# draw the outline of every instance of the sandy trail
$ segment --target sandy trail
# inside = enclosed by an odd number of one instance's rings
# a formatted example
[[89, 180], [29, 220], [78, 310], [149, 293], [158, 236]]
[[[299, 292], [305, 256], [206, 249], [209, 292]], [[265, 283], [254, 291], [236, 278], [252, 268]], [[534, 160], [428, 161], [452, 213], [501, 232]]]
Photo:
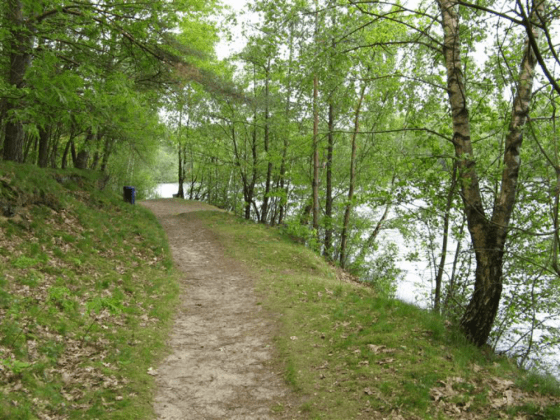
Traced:
[[[218, 209], [204, 204], [165, 199], [147, 201], [140, 203], [155, 214], [167, 233], [175, 264], [184, 275], [181, 285], [180, 306], [170, 339], [171, 353], [158, 368], [156, 377], [158, 388], [155, 400], [155, 411], [159, 420], [212, 419], [262, 419], [291, 417], [286, 410], [290, 393], [282, 378], [282, 373], [274, 370], [271, 341], [275, 321], [261, 309], [257, 302], [251, 278], [236, 261], [226, 257], [211, 232], [203, 228], [193, 215], [193, 211]], [[278, 413], [272, 408], [281, 403], [285, 409]]]

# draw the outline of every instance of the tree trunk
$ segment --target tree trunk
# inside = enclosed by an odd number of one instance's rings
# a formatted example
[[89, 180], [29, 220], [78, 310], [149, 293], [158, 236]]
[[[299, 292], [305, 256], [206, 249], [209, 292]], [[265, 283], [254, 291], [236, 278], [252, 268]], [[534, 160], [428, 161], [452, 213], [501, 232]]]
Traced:
[[[177, 135], [178, 165], [178, 192], [173, 196], [184, 199], [185, 198], [184, 189], [185, 172], [184, 165], [185, 159], [184, 152], [185, 152], [182, 140], [183, 128], [183, 104], [179, 112], [179, 118], [177, 131]], [[188, 121], [187, 123], [187, 130], [188, 128]]]
[[344, 215], [341, 237], [339, 260], [341, 268], [345, 268], [347, 257], [347, 240], [349, 227], [350, 217], [353, 205], [352, 203], [354, 194], [355, 182], [355, 164], [357, 148], [357, 135], [360, 129], [359, 120], [362, 105], [365, 94], [366, 84], [364, 83], [361, 89], [360, 96], [355, 112], [354, 127], [352, 138], [350, 166], [350, 177], [348, 194], [347, 199], [347, 203]]
[[[257, 138], [256, 115], [255, 111], [255, 124], [252, 136], [251, 152], [252, 154], [252, 172], [248, 187], [246, 204], [247, 202], [246, 212], [245, 216], [248, 221], [250, 218], [250, 207], [254, 202], [254, 196], [255, 186], [257, 181], [258, 171], [258, 161]], [[257, 215], [257, 220], [259, 219], [258, 212], [255, 205], [255, 212]]]
[[184, 185], [184, 173], [183, 164], [184, 160], [182, 154], [182, 148], [180, 144], [178, 147], [178, 192], [173, 196], [175, 197], [185, 199], [183, 183]]
[[89, 153], [88, 151], [84, 149], [79, 152], [75, 163], [75, 168], [80, 169], [88, 169]]
[[[333, 259], [332, 239], [333, 233], [333, 178], [332, 174], [333, 168], [334, 142], [334, 98], [337, 92], [336, 87], [330, 93], [328, 108], [328, 127], [326, 173], [326, 188], [325, 211], [325, 226], [324, 249], [323, 256], [329, 260]], [[336, 71], [334, 64], [336, 49], [336, 40], [333, 36], [331, 43], [331, 49], [329, 65], [330, 73], [334, 75]], [[332, 14], [332, 27], [336, 28], [336, 15]]]
[[[7, 0], [7, 18], [11, 25], [8, 46], [8, 50], [10, 54], [8, 73], [8, 84], [21, 89], [24, 85], [24, 79], [26, 71], [31, 62], [31, 51], [32, 37], [29, 30], [25, 26], [25, 20], [23, 14], [23, 6], [21, 0]], [[23, 162], [23, 155], [24, 135], [23, 126], [20, 122], [8, 117], [6, 123], [4, 139], [3, 154], [4, 160], [19, 162]], [[7, 100], [5, 104], [5, 115], [9, 115], [9, 111], [16, 109], [19, 105], [15, 100]]]
[[265, 186], [265, 191], [263, 199], [260, 221], [262, 223], [266, 223], [268, 214], [269, 197], [271, 188], [272, 173], [273, 165], [269, 150], [270, 134], [269, 123], [270, 125], [269, 100], [270, 58], [269, 57], [265, 71], [266, 75], [265, 86], [265, 108], [264, 141], [264, 147], [267, 160], [267, 172]]
[[111, 155], [114, 143], [114, 138], [110, 136], [106, 136], [104, 144], [103, 154], [101, 162], [101, 166], [100, 168], [101, 172], [106, 172], [109, 159]]
[[[460, 34], [456, 0], [439, 0], [444, 37], [444, 46], [443, 50], [447, 74], [447, 85], [453, 123], [453, 140], [459, 173], [464, 209], [476, 259], [475, 286], [470, 302], [461, 320], [461, 325], [466, 335], [474, 344], [481, 346], [487, 343], [499, 306], [503, 282], [502, 273], [503, 256], [509, 225], [515, 202], [520, 162], [520, 150], [523, 138], [522, 131], [529, 110], [536, 59], [528, 43], [522, 60], [518, 88], [512, 107], [512, 119], [506, 141], [503, 161], [504, 165], [500, 190], [495, 200], [491, 221], [487, 217], [482, 202], [471, 139], [469, 114], [462, 70]], [[539, 7], [545, 7], [542, 2]]]
[[86, 136], [80, 152], [76, 156], [75, 143], [76, 142], [72, 142], [72, 155], [74, 162], [75, 168], [80, 169], [88, 169], [88, 165], [90, 154], [89, 150], [88, 150], [90, 142], [91, 142], [94, 136], [93, 129], [89, 128], [86, 132]]
[[443, 232], [442, 249], [435, 280], [436, 286], [434, 300], [434, 312], [438, 313], [440, 312], [441, 296], [441, 292], [446, 259], [447, 255], [448, 240], [449, 232], [450, 214], [454, 196], [455, 196], [457, 166], [455, 162], [454, 162], [451, 178], [451, 184], [450, 184], [447, 196], [445, 213], [443, 219]]
[[63, 128], [63, 124], [59, 121], [53, 134], [51, 131], [51, 149], [49, 153], [50, 167], [53, 168], [57, 168], [58, 162], [58, 153], [60, 145], [61, 129]]
[[331, 99], [331, 103], [329, 103], [328, 120], [328, 141], [327, 150], [326, 173], [326, 191], [325, 214], [325, 227], [324, 250], [323, 254], [328, 260], [332, 260], [332, 246], [333, 224], [332, 216], [333, 210], [333, 189], [332, 172], [334, 148], [334, 106]]
[[44, 168], [48, 166], [49, 139], [49, 131], [46, 126], [39, 129], [39, 150], [38, 163], [39, 167]]
[[[315, 74], [313, 80], [313, 153], [312, 161], [313, 163], [312, 192], [312, 213], [313, 223], [312, 227], [317, 235], [319, 225], [319, 157], [318, 134], [319, 117], [318, 110], [318, 79], [317, 70], [315, 70]], [[319, 39], [318, 38], [318, 3], [317, 0], [315, 2], [315, 42], [318, 48]]]
[[[278, 220], [278, 224], [282, 224], [286, 210], [287, 203], [288, 191], [285, 178], [286, 174], [286, 166], [287, 154], [289, 143], [289, 134], [290, 130], [286, 129], [283, 134], [283, 141], [282, 158], [280, 168], [280, 183], [279, 188], [283, 193], [280, 199], [279, 213]], [[289, 41], [289, 51], [288, 68], [286, 92], [285, 123], [287, 128], [290, 120], [290, 104], [292, 92], [292, 74], [294, 50], [293, 43], [293, 23], [290, 24]]]
[[[457, 278], [457, 266], [459, 261], [459, 257], [461, 252], [462, 246], [461, 240], [459, 240], [455, 250], [453, 263], [450, 280], [447, 289], [443, 305], [444, 311], [449, 311], [450, 300], [453, 300], [455, 297], [455, 289]], [[466, 220], [464, 214], [460, 229], [458, 237], [462, 238], [465, 226]]]
[[28, 138], [31, 136], [27, 135], [24, 135], [24, 139], [23, 144], [24, 149], [22, 161], [23, 163], [27, 162], [28, 157], [32, 147], [33, 147], [36, 142], [36, 138], [31, 138], [33, 139]]
[[[251, 148], [252, 161], [251, 178], [248, 182], [246, 200], [245, 217], [248, 221], [250, 218], [251, 206], [253, 206], [258, 221], [260, 218], [258, 210], [254, 202], [254, 195], [258, 172], [258, 154], [257, 141], [258, 137], [257, 128], [257, 117], [258, 117], [256, 104], [255, 106], [253, 116], [253, 127], [251, 139], [252, 139]], [[256, 86], [256, 71], [254, 66], [253, 70], [254, 82], [254, 94], [255, 104], [257, 99]]]
[[287, 202], [288, 191], [285, 178], [286, 174], [286, 162], [288, 146], [288, 142], [287, 133], [284, 133], [282, 157], [280, 168], [279, 179], [279, 189], [282, 193], [280, 200], [279, 207], [278, 224], [282, 224], [286, 210]]
[[67, 160], [68, 154], [70, 151], [71, 146], [73, 142], [73, 138], [71, 137], [66, 144], [63, 154], [61, 162], [61, 169], [66, 169], [67, 165]]

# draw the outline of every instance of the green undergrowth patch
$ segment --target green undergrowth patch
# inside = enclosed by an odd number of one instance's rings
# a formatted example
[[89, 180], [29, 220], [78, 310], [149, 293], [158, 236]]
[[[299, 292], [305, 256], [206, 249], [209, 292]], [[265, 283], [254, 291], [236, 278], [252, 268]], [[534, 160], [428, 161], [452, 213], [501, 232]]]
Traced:
[[345, 275], [305, 247], [295, 243], [279, 229], [275, 229], [245, 221], [224, 213], [200, 212], [196, 216], [215, 232], [229, 254], [246, 265], [255, 274], [262, 305], [276, 315], [280, 324], [279, 332], [275, 340], [287, 382], [301, 398], [298, 409], [301, 417], [313, 419], [391, 418], [398, 419], [446, 419], [557, 418], [559, 403], [557, 382], [545, 386], [543, 381], [517, 369], [509, 360], [471, 346], [454, 327], [436, 315], [408, 304], [381, 296], [373, 289], [349, 280]]
[[1, 163], [0, 171], [0, 419], [140, 419], [153, 417], [151, 403], [153, 383], [149, 368], [156, 364], [166, 350], [164, 345], [178, 290], [165, 235], [153, 215], [143, 208], [124, 203], [120, 197], [104, 193], [99, 175], [85, 171], [48, 171], [31, 166]]

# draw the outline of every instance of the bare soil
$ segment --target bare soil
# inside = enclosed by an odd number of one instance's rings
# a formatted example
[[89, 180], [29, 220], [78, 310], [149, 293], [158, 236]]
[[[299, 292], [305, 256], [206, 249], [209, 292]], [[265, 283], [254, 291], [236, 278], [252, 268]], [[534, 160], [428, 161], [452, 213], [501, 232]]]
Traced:
[[170, 338], [171, 353], [154, 372], [158, 386], [154, 405], [157, 418], [161, 420], [210, 419], [250, 419], [293, 418], [295, 396], [288, 388], [275, 357], [272, 343], [276, 322], [273, 316], [262, 309], [258, 302], [252, 277], [242, 265], [226, 256], [214, 235], [202, 226], [192, 212], [219, 209], [205, 204], [168, 199], [146, 201], [141, 203], [155, 214], [167, 234], [176, 267], [183, 273], [179, 308]]

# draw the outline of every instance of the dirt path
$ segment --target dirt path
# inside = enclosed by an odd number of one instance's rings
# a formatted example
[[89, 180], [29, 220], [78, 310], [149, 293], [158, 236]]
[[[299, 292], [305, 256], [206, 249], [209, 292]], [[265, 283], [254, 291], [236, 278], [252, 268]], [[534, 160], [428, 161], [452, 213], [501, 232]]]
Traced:
[[153, 211], [167, 233], [175, 264], [184, 274], [181, 286], [180, 307], [170, 339], [172, 352], [158, 368], [156, 378], [158, 386], [155, 402], [155, 410], [159, 420], [214, 419], [256, 419], [285, 418], [289, 416], [286, 410], [276, 415], [273, 408], [281, 403], [286, 409], [286, 398], [290, 398], [288, 390], [282, 379], [281, 372], [275, 372], [271, 362], [272, 352], [271, 342], [274, 320], [258, 307], [251, 279], [239, 264], [225, 256], [215, 238], [190, 213], [200, 210], [218, 210], [213, 207], [200, 203], [190, 203], [167, 199], [146, 201], [141, 204]]

